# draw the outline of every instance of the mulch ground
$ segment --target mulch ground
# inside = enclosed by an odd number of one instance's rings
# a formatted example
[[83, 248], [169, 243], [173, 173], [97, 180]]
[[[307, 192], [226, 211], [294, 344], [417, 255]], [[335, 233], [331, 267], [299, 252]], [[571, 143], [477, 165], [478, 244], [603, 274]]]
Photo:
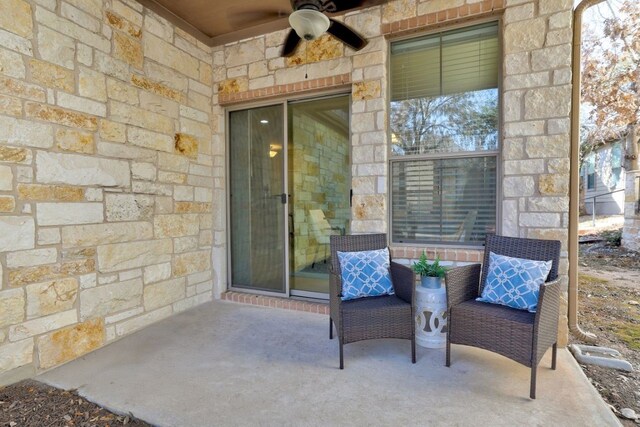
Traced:
[[621, 353], [622, 357], [633, 365], [635, 372], [627, 372], [604, 368], [592, 365], [581, 365], [586, 375], [605, 400], [613, 409], [625, 426], [636, 426], [640, 424], [620, 417], [620, 409], [629, 408], [640, 414], [640, 304], [640, 284], [638, 280], [640, 273], [640, 254], [627, 251], [619, 247], [608, 245], [605, 241], [581, 246], [579, 284], [579, 298], [578, 305], [580, 326], [585, 331], [595, 333], [597, 337], [596, 345], [616, 349]]
[[117, 415], [81, 397], [74, 391], [64, 391], [32, 380], [28, 380], [0, 389], [0, 427], [101, 427], [129, 426], [136, 427], [146, 427], [151, 425], [131, 416]]

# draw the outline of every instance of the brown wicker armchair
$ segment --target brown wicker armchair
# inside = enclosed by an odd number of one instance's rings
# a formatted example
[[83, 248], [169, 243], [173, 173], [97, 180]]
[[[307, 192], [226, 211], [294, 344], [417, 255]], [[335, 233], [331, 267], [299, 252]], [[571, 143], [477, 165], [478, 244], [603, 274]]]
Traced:
[[363, 340], [387, 338], [411, 339], [412, 355], [412, 362], [416, 363], [414, 317], [414, 294], [415, 276], [412, 270], [405, 266], [392, 262], [390, 268], [395, 295], [362, 298], [353, 300], [341, 301], [341, 294], [342, 286], [340, 265], [336, 251], [348, 252], [381, 249], [387, 247], [386, 234], [367, 234], [342, 236], [334, 235], [330, 236], [331, 262], [330, 287], [330, 339], [333, 339], [333, 325], [335, 325], [339, 341], [340, 359], [340, 369], [344, 369], [343, 354], [343, 345], [354, 342]]
[[[537, 366], [549, 347], [552, 347], [552, 369], [556, 369], [556, 363], [560, 284], [557, 278], [560, 249], [560, 241], [517, 238], [489, 235], [486, 239], [483, 265], [477, 264], [451, 269], [446, 273], [446, 287], [448, 303], [448, 324], [446, 354], [446, 366], [450, 367], [451, 344], [459, 344], [477, 347], [498, 353], [531, 368], [530, 397], [535, 400]], [[552, 267], [546, 282], [540, 289], [538, 304], [536, 313], [511, 308], [506, 306], [474, 301], [482, 292], [488, 271], [490, 252], [513, 257], [545, 261], [553, 260]]]

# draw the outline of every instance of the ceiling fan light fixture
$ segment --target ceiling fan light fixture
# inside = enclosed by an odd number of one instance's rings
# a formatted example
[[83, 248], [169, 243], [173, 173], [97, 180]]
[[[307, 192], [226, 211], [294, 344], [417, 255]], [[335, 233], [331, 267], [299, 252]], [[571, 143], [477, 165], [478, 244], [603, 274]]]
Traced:
[[299, 37], [307, 41], [316, 39], [327, 31], [330, 25], [330, 20], [323, 13], [313, 9], [302, 9], [293, 12], [289, 17], [289, 22], [292, 28], [295, 30]]

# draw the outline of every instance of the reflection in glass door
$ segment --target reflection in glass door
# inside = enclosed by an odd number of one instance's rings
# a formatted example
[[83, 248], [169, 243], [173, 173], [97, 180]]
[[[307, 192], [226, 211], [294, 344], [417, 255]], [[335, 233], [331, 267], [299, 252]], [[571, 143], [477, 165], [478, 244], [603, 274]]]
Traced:
[[284, 104], [272, 106], [229, 112], [230, 230], [230, 261], [232, 286], [263, 291], [286, 293], [285, 268], [286, 224], [285, 220], [286, 198], [285, 190], [284, 127]]
[[288, 103], [288, 187], [291, 197], [288, 210], [289, 218], [289, 273], [291, 294], [310, 297], [327, 298], [329, 291], [329, 239], [331, 234], [349, 234], [351, 217], [350, 198], [351, 190], [349, 128], [349, 95], [336, 96]]

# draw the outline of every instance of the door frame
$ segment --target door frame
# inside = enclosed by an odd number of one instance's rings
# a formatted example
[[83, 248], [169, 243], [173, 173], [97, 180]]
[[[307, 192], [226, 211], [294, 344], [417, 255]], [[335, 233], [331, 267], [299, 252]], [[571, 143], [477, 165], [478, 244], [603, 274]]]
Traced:
[[[349, 95], [349, 135], [348, 139], [350, 155], [352, 159], [352, 134], [351, 129], [352, 101], [351, 90], [342, 88], [312, 94], [278, 97], [255, 102], [235, 104], [225, 108], [225, 199], [226, 254], [226, 270], [227, 290], [259, 295], [272, 296], [288, 298], [292, 296], [290, 286], [290, 274], [289, 225], [288, 214], [290, 202], [287, 198], [287, 203], [282, 205], [285, 209], [283, 229], [285, 234], [284, 257], [284, 268], [285, 292], [269, 291], [233, 286], [232, 268], [231, 231], [230, 221], [231, 217], [230, 188], [231, 184], [230, 179], [230, 136], [229, 117], [232, 112], [247, 110], [263, 107], [282, 105], [283, 109], [283, 124], [284, 128], [283, 143], [283, 153], [288, 153], [289, 139], [288, 107], [290, 102], [302, 102], [334, 96]], [[319, 299], [329, 299], [328, 294], [320, 294], [304, 291], [294, 291], [295, 296]], [[284, 169], [284, 192], [288, 195], [289, 183], [288, 174], [289, 168], [288, 155], [285, 154], [283, 159]], [[354, 178], [350, 175], [350, 180]]]

